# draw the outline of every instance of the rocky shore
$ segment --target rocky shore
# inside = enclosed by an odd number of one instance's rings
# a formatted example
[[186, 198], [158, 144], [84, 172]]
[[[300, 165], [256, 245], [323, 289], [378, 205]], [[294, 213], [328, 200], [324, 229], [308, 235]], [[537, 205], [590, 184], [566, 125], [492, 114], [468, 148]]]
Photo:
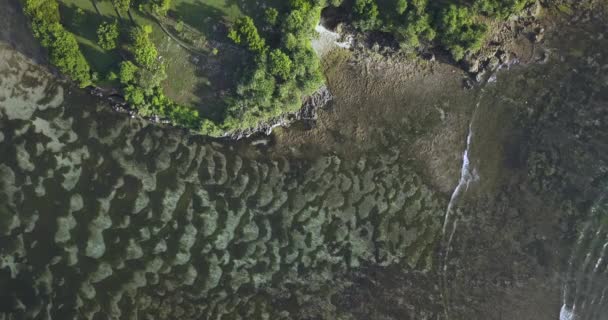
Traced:
[[[235, 140], [239, 140], [258, 135], [270, 135], [275, 127], [287, 127], [300, 120], [312, 128], [317, 117], [317, 110], [325, 107], [329, 102], [333, 100], [333, 96], [325, 84], [311, 95], [303, 98], [303, 102], [301, 108], [295, 112], [286, 113], [282, 115], [260, 123], [258, 126], [243, 130], [229, 131], [224, 133], [220, 138]], [[169, 120], [157, 116], [145, 117], [139, 115], [135, 109], [127, 103], [118, 90], [114, 89], [106, 89], [99, 87], [91, 87], [87, 90], [90, 94], [107, 102], [114, 111], [129, 114], [132, 118], [137, 117], [159, 124], [172, 126], [173, 125]]]
[[450, 54], [441, 48], [428, 44], [412, 52], [407, 52], [399, 48], [399, 44], [390, 35], [379, 32], [359, 32], [348, 22], [347, 18], [334, 10], [329, 11], [322, 19], [325, 28], [341, 36], [339, 40], [350, 41], [355, 60], [367, 62], [382, 60], [389, 63], [400, 63], [404, 61], [413, 61], [417, 55], [421, 60], [432, 62], [438, 61], [456, 66], [467, 72], [469, 77], [463, 80], [463, 86], [468, 89], [479, 83], [487, 81], [496, 70], [516, 64], [543, 62], [548, 61], [548, 52], [534, 50], [538, 44], [543, 44], [547, 20], [545, 16], [549, 6], [538, 1], [527, 7], [520, 15], [510, 17], [507, 21], [490, 25], [490, 32], [484, 45], [478, 53], [469, 53], [460, 61], [454, 61]]
[[286, 113], [280, 116], [261, 123], [257, 127], [231, 132], [226, 132], [223, 137], [235, 140], [239, 140], [261, 134], [270, 135], [275, 127], [288, 127], [297, 121], [301, 121], [310, 127], [314, 127], [314, 124], [317, 118], [317, 110], [321, 109], [327, 106], [329, 102], [333, 100], [333, 96], [325, 84], [310, 96], [304, 98], [302, 106], [298, 111], [290, 113]]

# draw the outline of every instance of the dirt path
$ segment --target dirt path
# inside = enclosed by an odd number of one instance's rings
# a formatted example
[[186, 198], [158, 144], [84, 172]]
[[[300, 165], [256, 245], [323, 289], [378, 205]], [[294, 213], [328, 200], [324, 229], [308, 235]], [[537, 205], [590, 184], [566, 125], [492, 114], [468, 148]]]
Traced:
[[172, 34], [156, 16], [151, 14], [150, 17], [152, 17], [155, 21], [158, 24], [165, 34], [175, 41], [180, 46], [186, 50], [194, 54], [205, 57], [207, 56], [207, 53], [201, 51], [189, 45], [182, 41], [177, 37]]

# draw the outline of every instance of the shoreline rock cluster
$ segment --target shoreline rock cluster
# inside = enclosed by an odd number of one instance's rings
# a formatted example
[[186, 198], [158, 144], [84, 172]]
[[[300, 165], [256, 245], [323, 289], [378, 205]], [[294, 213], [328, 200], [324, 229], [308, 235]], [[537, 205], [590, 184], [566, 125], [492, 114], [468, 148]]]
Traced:
[[[465, 88], [470, 88], [474, 85], [488, 80], [495, 71], [521, 63], [545, 63], [548, 59], [548, 52], [543, 52], [540, 58], [534, 55], [536, 46], [543, 43], [546, 30], [542, 16], [546, 9], [540, 2], [536, 2], [524, 10], [518, 15], [512, 17], [506, 21], [494, 25], [483, 48], [475, 54], [469, 53], [460, 61], [454, 61], [448, 52], [441, 48], [435, 47], [424, 47], [416, 50], [416, 54], [420, 59], [432, 62], [438, 61], [459, 67], [470, 76], [462, 82]], [[351, 47], [356, 56], [356, 60], [367, 60], [374, 57], [382, 57], [388, 61], [410, 61], [412, 56], [400, 49], [398, 44], [389, 35], [379, 32], [361, 32], [357, 30], [340, 16], [334, 17], [329, 16], [321, 18], [325, 28], [340, 35], [340, 39], [351, 39], [353, 43]], [[514, 43], [519, 39], [526, 39], [530, 42], [523, 45]], [[531, 49], [532, 55], [524, 54], [525, 49]]]
[[[317, 117], [317, 110], [326, 107], [329, 102], [333, 100], [333, 95], [325, 84], [311, 95], [303, 98], [303, 102], [301, 107], [298, 111], [286, 113], [282, 115], [260, 123], [258, 126], [244, 130], [230, 131], [223, 134], [220, 138], [228, 139], [237, 141], [251, 137], [259, 134], [270, 135], [275, 127], [288, 127], [298, 121], [302, 121], [313, 127]], [[114, 111], [129, 114], [132, 118], [138, 117], [154, 123], [168, 125], [179, 128], [166, 119], [161, 118], [157, 116], [149, 117], [145, 117], [138, 114], [136, 110], [129, 105], [118, 91], [114, 89], [109, 90], [98, 87], [92, 87], [88, 90], [91, 95], [106, 101]]]
[[333, 100], [333, 96], [329, 89], [324, 85], [311, 95], [304, 98], [301, 108], [297, 112], [286, 113], [278, 117], [273, 118], [267, 121], [262, 122], [256, 127], [244, 130], [240, 130], [233, 132], [228, 132], [224, 134], [223, 138], [229, 138], [233, 140], [239, 140], [251, 137], [259, 134], [270, 135], [275, 127], [288, 127], [296, 122], [301, 121], [312, 127], [317, 119], [317, 110], [324, 108]]

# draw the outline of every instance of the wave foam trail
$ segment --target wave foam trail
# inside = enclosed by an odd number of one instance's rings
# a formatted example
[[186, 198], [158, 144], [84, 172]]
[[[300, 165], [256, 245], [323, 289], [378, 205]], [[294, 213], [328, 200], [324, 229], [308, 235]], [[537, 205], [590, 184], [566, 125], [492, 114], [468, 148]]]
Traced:
[[560, 316], [559, 320], [573, 320], [577, 319], [575, 317], [574, 310], [569, 307], [565, 304], [564, 304], [561, 309], [560, 312]]
[[592, 209], [590, 219], [586, 221], [584, 228], [580, 231], [568, 263], [568, 268], [563, 288], [563, 301], [564, 305], [560, 313], [560, 320], [604, 320], [608, 319], [608, 307], [605, 303], [605, 298], [608, 285], [608, 230], [605, 217], [608, 212], [608, 202], [603, 196]]
[[329, 30], [319, 23], [315, 28], [315, 30], [318, 34], [318, 38], [312, 40], [312, 45], [317, 55], [322, 56], [327, 53], [332, 49], [336, 47], [347, 49], [351, 47], [353, 41], [352, 37], [347, 37], [346, 41], [340, 42], [341, 35], [337, 33]]
[[[447, 286], [447, 267], [448, 263], [449, 249], [456, 231], [459, 219], [456, 217], [452, 218], [455, 205], [460, 198], [463, 192], [467, 191], [471, 183], [478, 180], [479, 176], [475, 168], [472, 166], [469, 158], [473, 135], [474, 137], [473, 125], [473, 121], [481, 103], [482, 97], [484, 95], [481, 95], [476, 105], [469, 123], [468, 132], [466, 140], [466, 146], [463, 154], [461, 172], [459, 181], [450, 198], [450, 200], [446, 209], [442, 233], [442, 260], [443, 270], [442, 283], [444, 294], [444, 308], [448, 319]], [[446, 232], [450, 223], [452, 224], [451, 229], [448, 236]]]

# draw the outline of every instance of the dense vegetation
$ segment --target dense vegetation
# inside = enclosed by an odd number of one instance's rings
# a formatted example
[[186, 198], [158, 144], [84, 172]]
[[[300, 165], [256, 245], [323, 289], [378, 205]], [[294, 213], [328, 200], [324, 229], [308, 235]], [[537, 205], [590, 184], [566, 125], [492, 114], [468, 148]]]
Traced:
[[59, 8], [57, 2], [53, 0], [24, 0], [24, 11], [30, 18], [33, 31], [35, 35], [40, 41], [42, 45], [48, 49], [51, 63], [57, 67], [60, 71], [70, 77], [82, 87], [85, 87], [91, 84], [91, 77], [90, 68], [86, 60], [80, 51], [79, 47], [74, 35], [64, 29], [60, 22]]
[[[263, 35], [252, 17], [244, 16], [237, 20], [227, 37], [244, 48], [249, 53], [240, 69], [235, 91], [225, 102], [228, 106], [223, 117], [218, 121], [205, 120], [195, 109], [175, 103], [164, 94], [160, 84], [166, 79], [165, 63], [158, 55], [158, 51], [150, 36], [152, 31], [150, 26], [104, 21], [96, 27], [97, 43], [104, 51], [118, 50], [123, 60], [105, 79], [119, 84], [126, 99], [143, 116], [161, 116], [176, 124], [200, 131], [206, 134], [219, 135], [226, 131], [252, 127], [263, 121], [288, 111], [295, 111], [301, 104], [301, 97], [313, 93], [324, 83], [319, 62], [309, 42], [320, 17], [320, 10], [324, 3], [310, 0], [293, 0], [287, 9], [268, 8], [265, 12]], [[30, 16], [35, 34], [50, 51], [53, 64], [84, 87], [93, 84], [91, 71], [76, 42], [74, 35], [62, 28], [57, 0], [24, 0], [26, 12]], [[166, 15], [171, 6], [171, 0], [105, 0], [111, 2], [118, 16], [126, 16], [136, 3], [138, 10], [148, 10], [158, 15]]]
[[[212, 121], [192, 107], [178, 104], [166, 96], [161, 85], [167, 79], [166, 62], [160, 56], [152, 36], [152, 27], [134, 20], [130, 10], [135, 10], [144, 15], [160, 17], [166, 15], [172, 7], [171, 0], [98, 0], [97, 3], [111, 3], [116, 16], [111, 19], [104, 17], [94, 25], [94, 41], [105, 53], [113, 53], [118, 60], [101, 77], [89, 67], [75, 36], [63, 27], [57, 0], [23, 0], [25, 11], [32, 21], [32, 29], [43, 45], [48, 48], [51, 62], [62, 72], [84, 87], [101, 82], [118, 86], [126, 99], [142, 116], [156, 116], [168, 119], [173, 123], [212, 135], [220, 135], [227, 131], [256, 127], [260, 122], [300, 108], [302, 97], [309, 95], [322, 86], [324, 79], [320, 69], [320, 62], [311, 45], [311, 38], [315, 36], [314, 28], [319, 23], [321, 9], [329, 5], [338, 6], [350, 13], [354, 25], [362, 31], [374, 30], [392, 33], [406, 51], [437, 44], [450, 51], [456, 60], [462, 59], [467, 53], [479, 50], [488, 28], [486, 24], [493, 19], [502, 19], [522, 9], [530, 0], [288, 0], [279, 7], [266, 7], [259, 16], [242, 15], [233, 22], [225, 39], [241, 47], [243, 53], [242, 62], [234, 77], [233, 90], [224, 100], [225, 108], [220, 116], [215, 115]], [[218, 49], [213, 47], [213, 55], [218, 55]], [[183, 28], [184, 22], [180, 20], [177, 25]]]
[[404, 49], [415, 49], [425, 44], [429, 45], [438, 44], [450, 51], [455, 60], [461, 60], [467, 52], [474, 53], [480, 49], [488, 29], [487, 22], [496, 19], [504, 19], [510, 15], [520, 11], [533, 0], [444, 0], [438, 1], [416, 0], [334, 0], [330, 2], [336, 6], [341, 6], [351, 12], [353, 17], [355, 26], [363, 31], [373, 30], [387, 32], [393, 34]]
[[311, 45], [310, 39], [314, 36], [314, 29], [320, 18], [320, 13], [325, 1], [297, 0], [290, 0], [287, 11], [281, 12], [274, 8], [266, 9], [263, 29], [268, 30], [266, 39], [261, 35], [252, 18], [244, 17], [237, 21], [228, 35], [236, 43], [241, 45], [248, 50], [250, 54], [234, 97], [230, 99], [227, 116], [224, 122], [224, 128], [245, 128], [253, 126], [258, 122], [284, 113], [297, 110], [301, 105], [301, 97], [311, 94], [323, 84], [324, 79], [320, 69], [320, 63]]

